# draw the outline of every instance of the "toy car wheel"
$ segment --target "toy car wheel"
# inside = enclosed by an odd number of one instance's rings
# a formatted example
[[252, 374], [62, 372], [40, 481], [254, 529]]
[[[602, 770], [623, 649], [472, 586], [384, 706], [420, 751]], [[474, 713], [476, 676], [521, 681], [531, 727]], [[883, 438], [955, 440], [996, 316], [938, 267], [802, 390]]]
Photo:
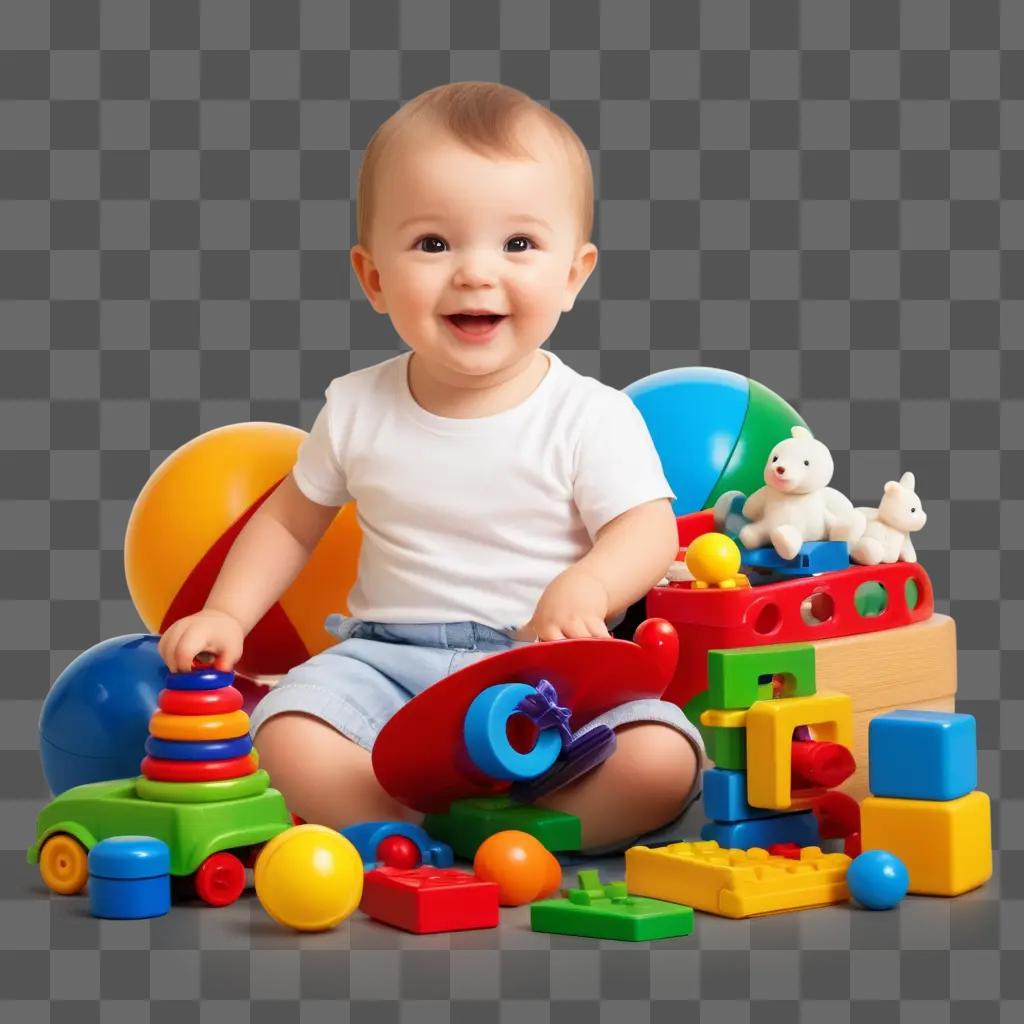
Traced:
[[88, 856], [85, 847], [70, 834], [60, 833], [48, 838], [43, 845], [39, 857], [39, 870], [44, 883], [51, 891], [64, 895], [72, 895], [82, 891], [88, 880]]
[[239, 898], [245, 886], [245, 868], [240, 860], [233, 854], [221, 851], [206, 858], [195, 873], [194, 880], [196, 895], [209, 905], [218, 907], [229, 905]]

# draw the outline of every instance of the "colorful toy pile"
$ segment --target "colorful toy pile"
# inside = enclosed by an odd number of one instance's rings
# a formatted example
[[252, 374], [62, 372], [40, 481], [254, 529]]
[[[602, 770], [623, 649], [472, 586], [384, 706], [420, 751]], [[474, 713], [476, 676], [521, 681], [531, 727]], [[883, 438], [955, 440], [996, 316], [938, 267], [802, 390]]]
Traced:
[[249, 718], [242, 709], [242, 695], [232, 684], [233, 674], [206, 668], [187, 673], [169, 674], [166, 687], [158, 696], [159, 707], [150, 720], [150, 732], [137, 789], [142, 798], [178, 802], [184, 799], [200, 802], [207, 799], [223, 800], [226, 795], [252, 795], [265, 789], [268, 781], [264, 778], [253, 784], [214, 785], [244, 779], [257, 773], [257, 764], [249, 734]]
[[153, 713], [140, 776], [85, 784], [63, 791], [37, 817], [37, 839], [26, 855], [30, 864], [38, 861], [44, 882], [54, 891], [69, 894], [80, 891], [88, 881], [87, 854], [99, 843], [112, 837], [139, 836], [161, 841], [169, 849], [169, 874], [178, 881], [178, 894], [193, 895], [216, 907], [236, 901], [245, 887], [245, 872], [263, 844], [289, 828], [292, 823], [281, 794], [271, 787], [268, 773], [258, 768], [248, 733], [249, 722], [231, 674], [199, 668], [191, 673], [165, 674], [165, 685], [158, 695], [158, 709]]
[[989, 796], [977, 789], [976, 723], [972, 715], [900, 710], [876, 717], [869, 727], [871, 796], [861, 803], [863, 850], [886, 850], [902, 860], [909, 873], [909, 891], [916, 894], [955, 896], [982, 885], [992, 874], [991, 815]]

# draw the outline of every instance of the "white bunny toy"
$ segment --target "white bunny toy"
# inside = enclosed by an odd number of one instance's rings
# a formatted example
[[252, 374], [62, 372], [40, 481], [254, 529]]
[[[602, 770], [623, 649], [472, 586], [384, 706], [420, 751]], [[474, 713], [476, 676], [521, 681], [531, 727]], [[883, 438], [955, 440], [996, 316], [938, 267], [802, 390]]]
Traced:
[[874, 565], [899, 561], [916, 562], [917, 556], [909, 534], [923, 527], [928, 520], [916, 491], [914, 473], [905, 472], [898, 481], [887, 481], [878, 509], [857, 508], [867, 518], [867, 524], [864, 533], [850, 549], [851, 560], [862, 565]]
[[845, 541], [851, 545], [859, 539], [865, 527], [866, 519], [841, 492], [827, 486], [834, 472], [833, 458], [827, 447], [802, 426], [793, 426], [790, 437], [780, 442], [772, 449], [764, 470], [765, 486], [754, 492], [743, 505], [742, 515], [751, 521], [739, 531], [740, 542], [748, 549], [763, 547], [770, 543], [781, 558], [791, 559], [796, 557], [804, 543], [824, 540]]

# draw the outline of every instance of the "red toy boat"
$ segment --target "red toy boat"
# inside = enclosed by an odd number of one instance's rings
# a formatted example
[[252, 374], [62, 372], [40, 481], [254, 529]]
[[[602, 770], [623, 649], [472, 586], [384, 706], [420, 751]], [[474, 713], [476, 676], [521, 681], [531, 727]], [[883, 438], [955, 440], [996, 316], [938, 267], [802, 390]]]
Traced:
[[372, 753], [373, 768], [383, 788], [404, 805], [429, 813], [445, 813], [454, 799], [497, 794], [508, 789], [512, 783], [485, 776], [469, 759], [463, 739], [463, 721], [472, 701], [486, 688], [504, 683], [536, 684], [545, 679], [556, 688], [559, 704], [571, 710], [570, 727], [575, 730], [615, 706], [633, 700], [661, 697], [673, 675], [679, 652], [677, 631], [665, 619], [647, 619], [636, 628], [633, 641], [594, 638], [539, 642], [495, 654], [463, 668], [422, 692], [396, 713], [379, 734]]

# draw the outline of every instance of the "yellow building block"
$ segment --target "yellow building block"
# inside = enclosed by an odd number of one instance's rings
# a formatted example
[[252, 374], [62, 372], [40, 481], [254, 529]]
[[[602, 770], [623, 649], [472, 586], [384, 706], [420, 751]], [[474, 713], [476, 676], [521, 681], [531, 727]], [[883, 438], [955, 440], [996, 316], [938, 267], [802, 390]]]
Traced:
[[747, 801], [752, 806], [764, 809], [788, 810], [792, 803], [791, 787], [792, 775], [791, 744], [794, 730], [800, 726], [810, 726], [815, 739], [836, 742], [852, 750], [853, 743], [851, 698], [845, 694], [819, 693], [813, 696], [756, 702], [747, 712]]
[[850, 858], [840, 853], [823, 853], [816, 847], [803, 848], [800, 861], [770, 855], [759, 847], [748, 850], [723, 849], [714, 841], [674, 844], [654, 849], [641, 846], [626, 851], [626, 885], [629, 893], [687, 905], [715, 915], [736, 918], [782, 912], [841, 902], [850, 898], [845, 879]]
[[746, 723], [747, 709], [727, 709], [709, 708], [701, 713], [701, 724], [709, 727], [713, 726], [731, 728], [743, 728]]
[[978, 790], [952, 801], [929, 801], [869, 796], [861, 803], [861, 834], [863, 850], [882, 849], [894, 854], [906, 865], [910, 877], [909, 891], [917, 894], [954, 896], [974, 889], [989, 879], [992, 872], [991, 810], [989, 796]]

